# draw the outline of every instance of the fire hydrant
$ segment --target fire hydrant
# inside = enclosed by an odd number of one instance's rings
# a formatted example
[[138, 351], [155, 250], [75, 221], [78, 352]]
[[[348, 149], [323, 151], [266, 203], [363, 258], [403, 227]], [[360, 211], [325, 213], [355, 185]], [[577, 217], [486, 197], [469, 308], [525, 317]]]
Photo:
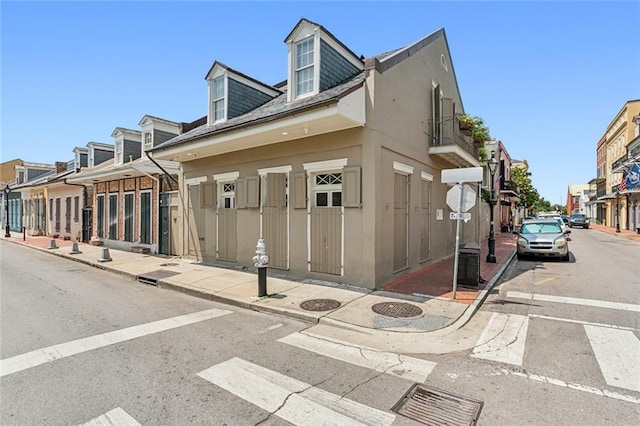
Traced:
[[267, 290], [266, 275], [269, 258], [266, 252], [266, 246], [264, 241], [261, 237], [258, 241], [256, 248], [256, 254], [253, 258], [254, 264], [258, 271], [258, 297], [263, 297], [267, 295]]

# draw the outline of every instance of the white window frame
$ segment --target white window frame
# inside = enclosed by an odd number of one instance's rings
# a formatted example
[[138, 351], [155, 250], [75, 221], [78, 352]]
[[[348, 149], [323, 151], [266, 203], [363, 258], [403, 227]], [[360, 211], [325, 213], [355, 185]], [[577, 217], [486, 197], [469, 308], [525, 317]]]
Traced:
[[115, 144], [115, 154], [114, 158], [115, 162], [116, 165], [120, 165], [123, 164], [124, 152], [124, 145], [123, 141], [116, 141]]
[[152, 148], [153, 148], [153, 135], [152, 131], [146, 131], [144, 132], [143, 133], [143, 154], [146, 158], [147, 156], [146, 151]]
[[[311, 209], [315, 204], [315, 195], [313, 191], [315, 184], [315, 176], [319, 174], [332, 173], [342, 173], [342, 169], [347, 166], [348, 160], [346, 157], [341, 159], [337, 159], [308, 163], [303, 163], [303, 167], [306, 172], [308, 177], [307, 182], [307, 193], [312, 197], [307, 204], [307, 271], [311, 273]], [[344, 276], [345, 238], [345, 233], [344, 206], [341, 206], [342, 217], [341, 230], [341, 261], [340, 276]]]
[[[317, 57], [316, 53], [318, 41], [315, 36], [311, 36], [296, 42], [293, 45], [293, 83], [295, 90], [296, 98], [299, 98], [312, 95], [317, 91], [316, 88], [317, 78], [316, 74], [317, 62]], [[309, 63], [299, 65], [298, 60], [298, 49], [300, 45], [312, 43], [311, 50], [301, 55], [304, 57], [310, 55], [312, 59]], [[306, 83], [310, 82], [310, 86], [309, 90], [302, 92], [299, 89], [300, 82], [299, 77], [301, 73], [310, 70], [311, 78], [304, 81]]]
[[[232, 172], [226, 173], [213, 175], [213, 179], [216, 183], [217, 187], [217, 209], [225, 208], [236, 208], [236, 196], [235, 181], [239, 176], [239, 172]], [[230, 184], [233, 183], [234, 187], [233, 191], [224, 191], [224, 186]], [[231, 207], [226, 207], [224, 202], [226, 198], [231, 199]]]
[[[227, 87], [225, 75], [214, 78], [212, 81], [212, 113], [213, 121], [216, 122], [226, 119], [226, 95]], [[221, 111], [222, 113], [220, 117], [217, 116], [217, 110], [216, 105], [220, 103], [222, 104]], [[220, 95], [216, 96], [216, 85], [218, 82], [221, 86]]]

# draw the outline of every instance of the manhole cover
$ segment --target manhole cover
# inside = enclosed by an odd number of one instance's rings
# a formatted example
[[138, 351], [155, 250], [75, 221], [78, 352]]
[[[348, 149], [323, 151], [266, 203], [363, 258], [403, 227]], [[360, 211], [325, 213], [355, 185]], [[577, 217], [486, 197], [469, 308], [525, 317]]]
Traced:
[[308, 300], [301, 303], [300, 306], [303, 309], [310, 311], [325, 311], [332, 310], [337, 308], [341, 305], [339, 301], [331, 299], [311, 299], [313, 300]]
[[163, 263], [158, 266], [165, 266], [163, 267], [170, 266], [179, 266], [179, 264], [177, 263], [170, 262], [166, 263]]
[[415, 384], [391, 410], [423, 424], [436, 426], [445, 424], [448, 425], [476, 425], [484, 402], [456, 395], [434, 388], [418, 384]]
[[414, 305], [406, 303], [384, 302], [375, 304], [371, 307], [372, 311], [378, 314], [394, 318], [405, 318], [414, 317], [422, 314], [422, 310], [418, 307]]

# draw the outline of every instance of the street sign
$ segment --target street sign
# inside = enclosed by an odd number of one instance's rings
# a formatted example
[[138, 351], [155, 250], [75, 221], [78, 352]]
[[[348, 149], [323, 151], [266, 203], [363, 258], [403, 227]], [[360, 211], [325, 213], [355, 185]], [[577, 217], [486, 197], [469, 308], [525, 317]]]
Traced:
[[450, 212], [450, 219], [453, 220], [464, 220], [465, 222], [471, 219], [471, 213], [462, 213]]
[[445, 169], [441, 171], [441, 183], [451, 183], [474, 182], [481, 182], [483, 179], [483, 167], [471, 167], [468, 168]]
[[453, 187], [447, 192], [446, 199], [447, 205], [455, 212], [466, 212], [474, 206], [476, 202], [476, 192], [468, 185], [462, 185], [458, 184]]

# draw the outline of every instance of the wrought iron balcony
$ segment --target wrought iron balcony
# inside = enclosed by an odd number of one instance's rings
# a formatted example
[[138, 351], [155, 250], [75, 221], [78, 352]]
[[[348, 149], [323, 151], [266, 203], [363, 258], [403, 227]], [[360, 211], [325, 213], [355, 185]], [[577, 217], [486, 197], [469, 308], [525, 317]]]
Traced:
[[502, 194], [514, 197], [518, 197], [519, 193], [517, 185], [514, 181], [510, 180], [505, 180], [505, 181], [501, 183], [500, 192]]
[[473, 141], [470, 135], [460, 130], [459, 125], [459, 121], [457, 117], [446, 117], [440, 120], [429, 119], [428, 124], [428, 132], [429, 142], [428, 153], [439, 157], [457, 167], [476, 167], [481, 166], [478, 157], [478, 146], [474, 145]]

